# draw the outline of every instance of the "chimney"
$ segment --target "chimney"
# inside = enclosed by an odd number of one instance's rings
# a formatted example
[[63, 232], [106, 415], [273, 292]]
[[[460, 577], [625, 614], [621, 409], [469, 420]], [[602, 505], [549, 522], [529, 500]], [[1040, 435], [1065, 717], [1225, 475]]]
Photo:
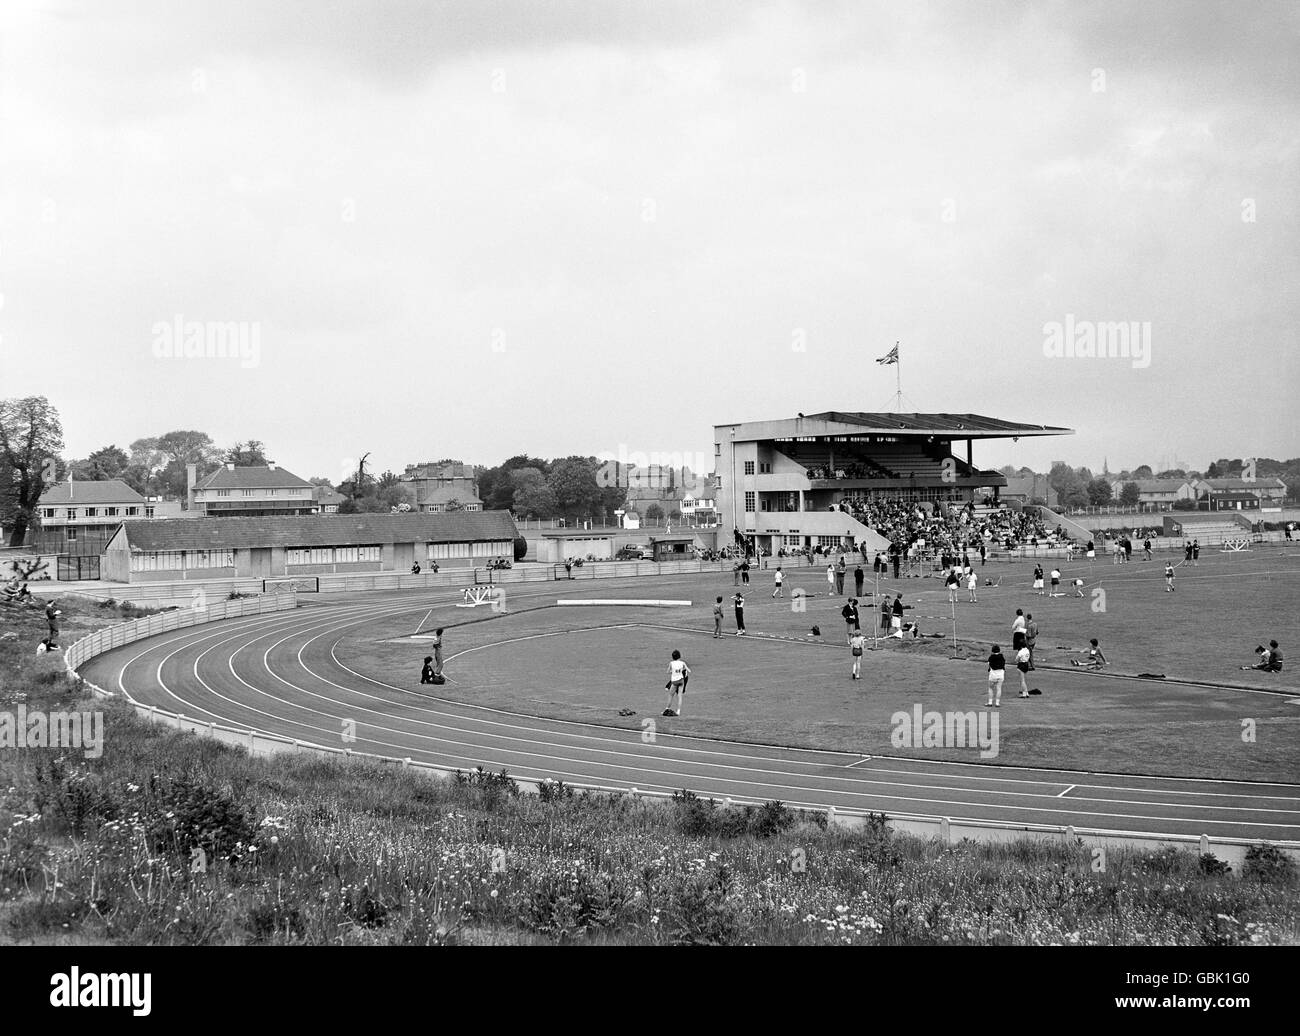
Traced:
[[186, 465], [187, 477], [187, 510], [193, 510], [195, 505], [195, 486], [197, 479], [197, 467], [195, 463], [190, 463]]

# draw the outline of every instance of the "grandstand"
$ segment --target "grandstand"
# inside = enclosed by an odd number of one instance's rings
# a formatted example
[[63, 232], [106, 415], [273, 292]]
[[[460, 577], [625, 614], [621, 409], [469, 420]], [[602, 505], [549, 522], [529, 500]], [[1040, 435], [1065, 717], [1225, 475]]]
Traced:
[[[982, 508], [985, 516], [1005, 510], [997, 506], [999, 491], [1008, 481], [1000, 472], [977, 468], [973, 459], [973, 440], [1073, 434], [1068, 428], [1016, 423], [970, 414], [906, 414], [827, 412], [790, 419], [715, 425], [715, 453], [722, 524], [750, 538], [753, 545], [772, 554], [818, 548], [863, 547], [870, 551], [888, 549], [890, 530], [882, 526], [897, 504], [920, 504], [949, 516], [962, 509]], [[1020, 532], [1024, 525], [999, 518], [998, 526]]]

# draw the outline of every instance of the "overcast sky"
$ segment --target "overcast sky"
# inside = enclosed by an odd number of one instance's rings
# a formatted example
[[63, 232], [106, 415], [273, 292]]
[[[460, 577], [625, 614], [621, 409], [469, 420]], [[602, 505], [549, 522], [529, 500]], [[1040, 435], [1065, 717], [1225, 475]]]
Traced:
[[[1297, 456], [1300, 304], [1300, 4], [1280, 3], [737, 3], [708, 0], [329, 3], [312, 0], [188, 0], [11, 3], [0, 6], [0, 396], [46, 394], [62, 413], [69, 455], [180, 427], [205, 429], [221, 444], [256, 437], [297, 474], [337, 477], [365, 450], [380, 469], [446, 456], [493, 464], [514, 453], [712, 452], [712, 425], [828, 410], [892, 410], [895, 371], [872, 362], [900, 340], [905, 410], [970, 412], [1076, 428], [1076, 437], [977, 446], [976, 463], [1133, 465], [1176, 457], [1201, 468], [1216, 456]], [[1046, 324], [1149, 321], [1150, 361], [1045, 356]], [[159, 328], [183, 322], [246, 322], [259, 338], [256, 360], [160, 357]]]

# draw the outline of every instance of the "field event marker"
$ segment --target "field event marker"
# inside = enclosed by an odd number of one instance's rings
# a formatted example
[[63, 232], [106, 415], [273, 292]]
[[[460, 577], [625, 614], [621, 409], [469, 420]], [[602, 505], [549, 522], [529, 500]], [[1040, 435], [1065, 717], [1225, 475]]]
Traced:
[[557, 606], [599, 606], [603, 605], [618, 606], [675, 607], [688, 607], [692, 604], [690, 600], [662, 600], [640, 599], [557, 599]]

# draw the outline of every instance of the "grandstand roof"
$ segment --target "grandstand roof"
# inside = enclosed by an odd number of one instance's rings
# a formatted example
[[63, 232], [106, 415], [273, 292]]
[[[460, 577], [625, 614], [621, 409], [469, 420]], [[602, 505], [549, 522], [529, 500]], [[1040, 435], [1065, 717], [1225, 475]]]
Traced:
[[1058, 435], [1073, 434], [1072, 428], [1012, 422], [973, 414], [848, 412], [829, 411], [776, 421], [739, 423], [733, 427], [752, 432], [749, 438], [759, 438], [824, 434], [882, 434], [931, 435], [955, 439]]

